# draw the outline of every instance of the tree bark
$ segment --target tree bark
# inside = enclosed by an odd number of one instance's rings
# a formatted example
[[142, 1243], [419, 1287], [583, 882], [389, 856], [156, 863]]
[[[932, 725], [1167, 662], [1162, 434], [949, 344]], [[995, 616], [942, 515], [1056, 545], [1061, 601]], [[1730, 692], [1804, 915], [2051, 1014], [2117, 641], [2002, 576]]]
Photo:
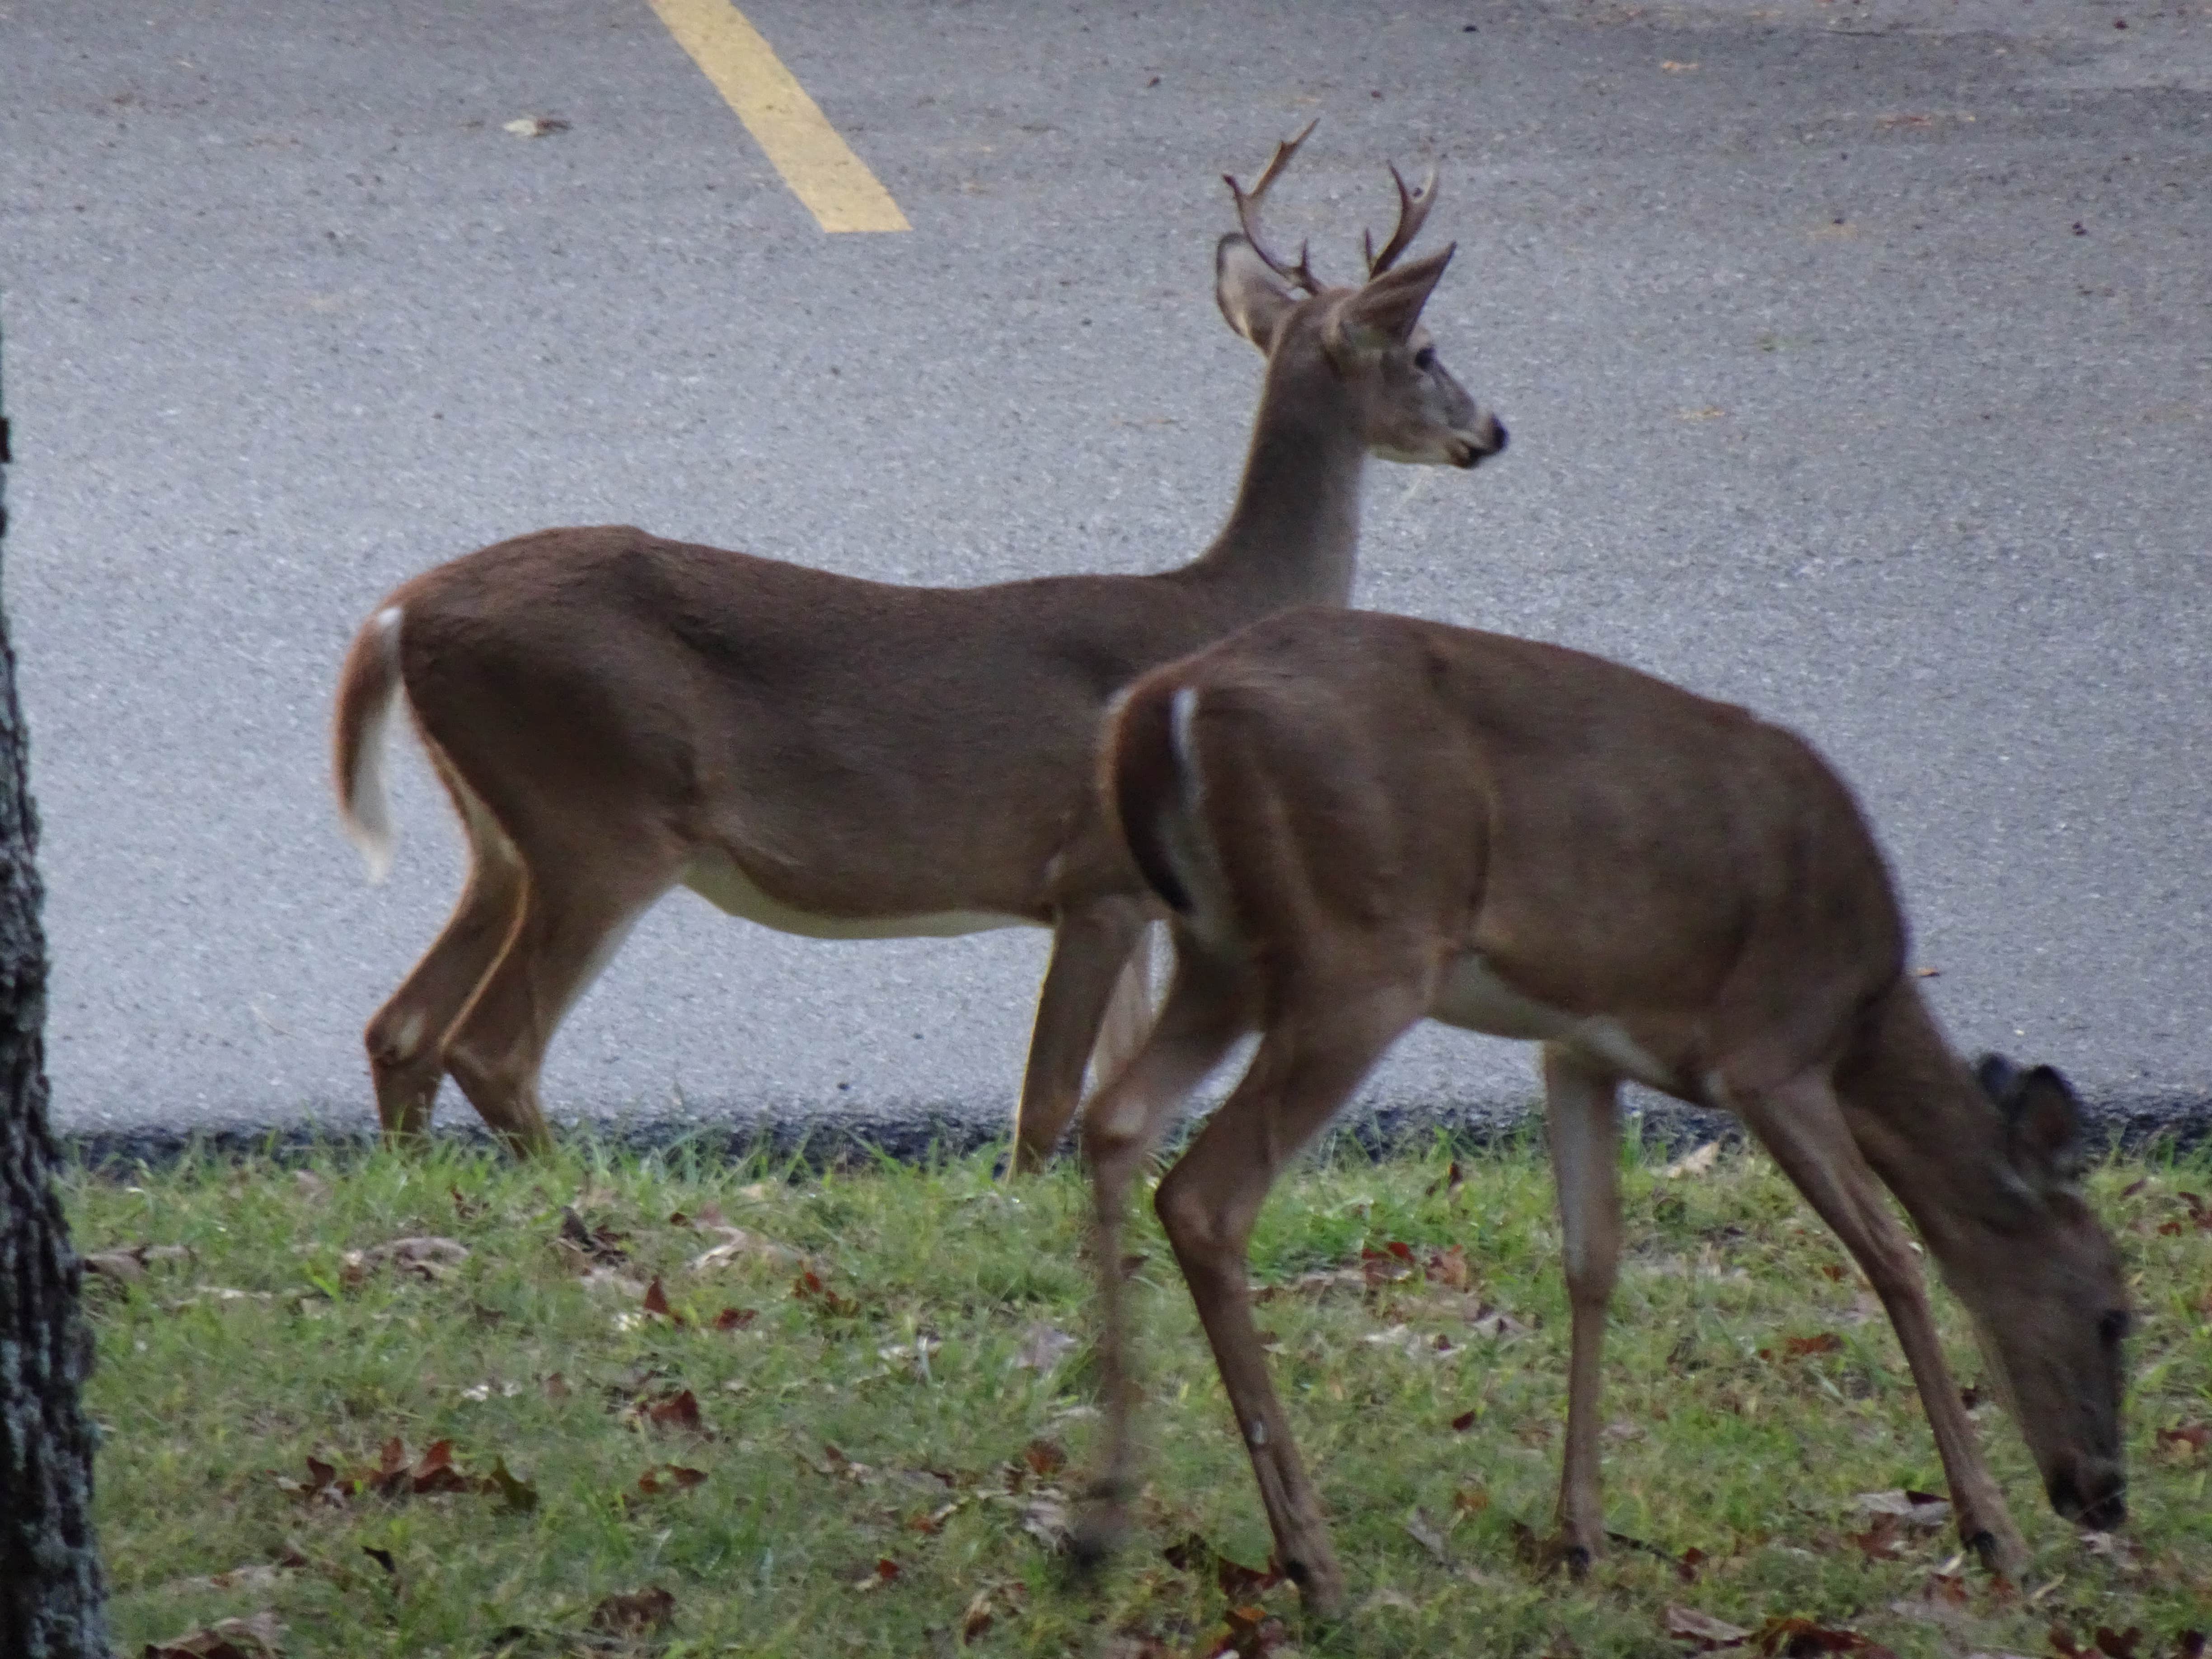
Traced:
[[[57, 1158], [49, 1125], [43, 1046], [47, 961], [40, 912], [43, 895], [34, 865], [37, 820], [27, 783], [27, 744], [3, 607], [0, 607], [0, 1653], [10, 1659], [107, 1659], [103, 1579], [91, 1521], [93, 1434], [79, 1400], [93, 1350], [79, 1302], [81, 1269], [51, 1177]], [[0, 418], [0, 550], [4, 551], [6, 425]]]

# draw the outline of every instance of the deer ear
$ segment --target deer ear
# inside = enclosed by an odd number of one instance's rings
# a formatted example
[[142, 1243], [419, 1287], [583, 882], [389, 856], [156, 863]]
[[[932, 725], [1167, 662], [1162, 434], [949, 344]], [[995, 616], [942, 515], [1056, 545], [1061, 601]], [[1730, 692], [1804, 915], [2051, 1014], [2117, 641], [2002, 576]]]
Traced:
[[1412, 335], [1425, 306], [1456, 249], [1454, 244], [1375, 277], [1342, 302], [1334, 319], [1333, 333], [1356, 344], [1402, 343]]
[[1276, 336], [1284, 320], [1298, 302], [1298, 296], [1284, 285], [1243, 235], [1224, 235], [1216, 250], [1216, 295], [1218, 304], [1229, 325], [1265, 354], [1271, 354]]
[[1978, 1082], [1992, 1103], [2002, 1107], [2021, 1074], [2019, 1067], [2008, 1057], [2001, 1054], [1992, 1052], [1984, 1054], [1975, 1064], [1974, 1072]]
[[2020, 1173], [2041, 1189], [2069, 1186], [2079, 1180], [2088, 1162], [2084, 1125], [2078, 1098], [2063, 1075], [2050, 1066], [2039, 1066], [2027, 1072], [2014, 1073], [1999, 1103], [2005, 1116], [2013, 1160]]

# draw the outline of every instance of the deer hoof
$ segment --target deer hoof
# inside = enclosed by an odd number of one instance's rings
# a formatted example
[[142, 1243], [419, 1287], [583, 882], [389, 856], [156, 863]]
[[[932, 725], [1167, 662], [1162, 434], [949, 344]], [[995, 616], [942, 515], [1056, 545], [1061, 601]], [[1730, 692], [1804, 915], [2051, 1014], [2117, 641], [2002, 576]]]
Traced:
[[2018, 1582], [2027, 1565], [2026, 1547], [2017, 1540], [2008, 1540], [1991, 1529], [1983, 1528], [1966, 1539], [1966, 1547], [1978, 1559], [1984, 1570], [1995, 1575]]
[[1128, 1531], [1129, 1521], [1126, 1498], [1118, 1483], [1101, 1481], [1087, 1495], [1073, 1529], [1068, 1553], [1070, 1565], [1079, 1577], [1093, 1577], [1121, 1546]]
[[1340, 1621], [1345, 1610], [1346, 1593], [1341, 1574], [1333, 1561], [1318, 1566], [1292, 1557], [1282, 1564], [1283, 1573], [1298, 1587], [1304, 1613], [1308, 1623], [1322, 1628]]

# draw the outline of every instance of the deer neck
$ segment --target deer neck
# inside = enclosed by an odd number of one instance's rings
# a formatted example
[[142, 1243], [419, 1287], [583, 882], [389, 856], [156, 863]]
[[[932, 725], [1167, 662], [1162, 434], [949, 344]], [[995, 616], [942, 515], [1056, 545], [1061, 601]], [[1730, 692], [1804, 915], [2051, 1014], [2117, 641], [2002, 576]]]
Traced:
[[1304, 603], [1345, 605], [1351, 596], [1358, 550], [1360, 481], [1366, 454], [1347, 391], [1327, 360], [1315, 351], [1279, 351], [1270, 367], [1238, 492], [1228, 520], [1207, 551], [1189, 569], [1209, 586], [1237, 595], [1255, 615]]
[[1950, 1049], [1915, 987], [1899, 985], [1875, 1014], [1876, 1038], [1864, 1063], [1838, 1080], [1863, 1153], [1903, 1204], [1948, 1277], [1957, 1282], [1971, 1241], [1993, 1225], [2002, 1231], [2030, 1200], [2010, 1169], [2001, 1119], [1966, 1068]]

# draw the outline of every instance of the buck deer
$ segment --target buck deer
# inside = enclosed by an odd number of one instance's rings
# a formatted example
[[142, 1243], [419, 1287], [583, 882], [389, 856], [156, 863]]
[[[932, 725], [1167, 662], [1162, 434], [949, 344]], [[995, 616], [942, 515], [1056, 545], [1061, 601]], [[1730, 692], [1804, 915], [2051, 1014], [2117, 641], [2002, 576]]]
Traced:
[[2027, 1555], [1947, 1370], [1913, 1255], [1880, 1188], [1896, 1194], [1974, 1322], [1990, 1372], [2017, 1416], [2056, 1510], [2099, 1528], [2124, 1516], [2119, 1419], [2126, 1301], [2115, 1251], [2076, 1186], [2084, 1157], [2077, 1106], [2057, 1073], [1989, 1060], [1980, 1080], [1952, 1054], [1903, 963], [1905, 928], [1881, 855], [1848, 790], [1801, 738], [1734, 708], [1573, 650], [1395, 617], [1300, 609], [1139, 679], [1108, 719], [1100, 763], [1101, 796], [1172, 922], [1175, 975], [1148, 1040], [1084, 1112], [1103, 1292], [1106, 1457], [1078, 1542], [1095, 1559], [1122, 1530], [1132, 1474], [1119, 1228], [1127, 1187], [1175, 1108], [1243, 1033], [1260, 1033], [1250, 1069], [1157, 1188], [1157, 1208], [1200, 1316], [1256, 1475], [1283, 1566], [1322, 1613], [1340, 1605], [1344, 1583], [1254, 1330], [1245, 1247], [1269, 1185], [1398, 1036], [1423, 1018], [1540, 1043], [1572, 1316], [1568, 1425], [1556, 1546], [1578, 1570], [1603, 1547], [1598, 1462], [1600, 1347], [1620, 1243], [1615, 1091], [1624, 1078], [1740, 1117], [1852, 1253], [1889, 1312], [1932, 1426], [1963, 1536], [1994, 1568], [2017, 1577]]
[[1227, 321], [1267, 356], [1265, 381], [1242, 482], [1226, 525], [1194, 562], [1156, 575], [1049, 577], [967, 590], [893, 586], [613, 527], [554, 529], [493, 545], [430, 570], [396, 589], [358, 633], [339, 675], [335, 719], [336, 781], [343, 823], [378, 879], [389, 866], [393, 836], [381, 772], [384, 728], [395, 700], [404, 703], [465, 829], [471, 867], [452, 920], [366, 1030], [380, 1123], [395, 1138], [427, 1127], [442, 1074], [450, 1073], [489, 1126], [519, 1151], [547, 1144], [538, 1076], [556, 1027], [639, 915], [678, 884], [737, 916], [817, 938], [909, 937], [1035, 924], [1054, 931], [1017, 1117], [1017, 1166], [1035, 1167], [1057, 1146], [1115, 996], [1139, 1030], [1146, 1003], [1136, 945], [1153, 913], [1091, 791], [1092, 744], [1106, 700], [1139, 673], [1293, 604], [1346, 602], [1354, 576], [1361, 472], [1367, 455], [1469, 468], [1504, 448], [1506, 434], [1440, 363], [1419, 316], [1455, 249], [1397, 264], [1434, 204], [1434, 176], [1416, 193], [1398, 179], [1398, 226], [1357, 288], [1332, 288], [1264, 250], [1259, 205], [1306, 134], [1278, 148], [1250, 191], [1229, 180], [1242, 231], [1218, 244], [1215, 295]]

